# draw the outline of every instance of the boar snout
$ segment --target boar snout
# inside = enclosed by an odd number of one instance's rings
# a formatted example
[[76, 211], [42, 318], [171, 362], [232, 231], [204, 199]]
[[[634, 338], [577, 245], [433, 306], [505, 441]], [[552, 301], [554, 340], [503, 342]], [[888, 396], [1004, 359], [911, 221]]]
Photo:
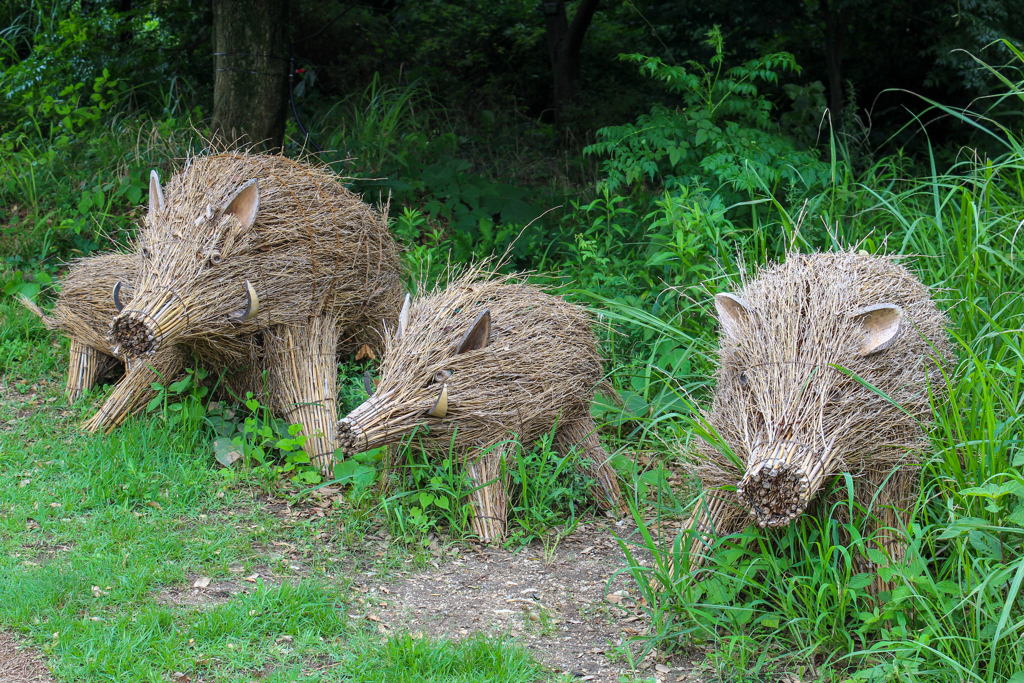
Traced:
[[755, 449], [743, 478], [737, 485], [737, 492], [741, 500], [750, 510], [760, 528], [786, 526], [805, 510], [812, 493], [811, 486], [815, 469], [821, 470], [808, 455], [807, 450], [802, 444], [791, 441], [782, 441], [770, 447]]
[[[174, 290], [167, 288], [152, 296], [140, 296], [127, 310], [120, 300], [120, 282], [113, 290], [114, 302], [119, 311], [112, 324], [110, 337], [116, 353], [134, 357], [154, 354], [163, 345], [173, 344], [186, 332], [190, 322], [190, 312], [188, 302]], [[247, 279], [244, 284], [244, 305], [227, 317], [232, 323], [241, 323], [255, 315], [259, 308], [259, 299], [251, 283]]]

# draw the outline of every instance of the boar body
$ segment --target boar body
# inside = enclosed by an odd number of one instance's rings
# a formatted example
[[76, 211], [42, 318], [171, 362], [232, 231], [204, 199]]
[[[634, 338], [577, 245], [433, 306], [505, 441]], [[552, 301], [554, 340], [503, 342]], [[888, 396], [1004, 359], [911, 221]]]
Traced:
[[[723, 443], [716, 447], [702, 440], [691, 463], [706, 492], [705, 506], [697, 515], [697, 528], [720, 535], [737, 532], [751, 522], [763, 528], [786, 526], [806, 510], [828, 478], [840, 473], [853, 474], [858, 502], [874, 511], [878, 527], [875, 541], [895, 559], [903, 559], [903, 546], [891, 531], [905, 523], [905, 511], [917, 501], [917, 475], [914, 468], [927, 444], [921, 425], [930, 423], [932, 400], [940, 400], [946, 387], [942, 372], [950, 357], [945, 316], [935, 306], [926, 287], [894, 258], [849, 252], [790, 254], [784, 263], [764, 269], [735, 292], [716, 295], [715, 305], [722, 331], [714, 400], [705, 418]], [[722, 455], [729, 449], [737, 460]]]
[[[375, 393], [339, 423], [340, 441], [345, 452], [354, 453], [397, 442], [415, 432], [415, 445], [442, 459], [454, 450], [463, 461], [469, 475], [478, 485], [489, 484], [472, 495], [473, 529], [484, 540], [495, 540], [505, 533], [507, 481], [502, 480], [502, 460], [513, 456], [510, 440], [517, 438], [525, 447], [556, 426], [555, 439], [563, 454], [579, 448], [582, 466], [596, 480], [595, 491], [604, 507], [621, 508], [622, 500], [616, 479], [595, 433], [589, 407], [595, 390], [604, 388], [602, 363], [587, 310], [525, 284], [517, 276], [497, 276], [477, 267], [449, 282], [447, 287], [407, 301], [398, 328], [384, 331], [384, 356]], [[389, 449], [392, 467], [396, 449]]]

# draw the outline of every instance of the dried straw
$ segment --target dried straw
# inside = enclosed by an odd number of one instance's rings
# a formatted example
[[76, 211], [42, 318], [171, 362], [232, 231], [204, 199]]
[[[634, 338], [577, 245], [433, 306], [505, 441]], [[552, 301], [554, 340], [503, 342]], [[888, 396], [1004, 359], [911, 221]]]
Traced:
[[[846, 251], [808, 254], [790, 253], [783, 264], [762, 269], [733, 294], [745, 304], [746, 313], [729, 333], [730, 320], [724, 319], [712, 409], [704, 415], [710, 427], [743, 463], [739, 467], [712, 444], [701, 440], [693, 452], [683, 453], [689, 468], [702, 481], [707, 507], [695, 516], [695, 526], [705, 534], [731, 535], [752, 522], [762, 527], [786, 526], [804, 511], [828, 478], [843, 471], [857, 476], [857, 500], [866, 507], [894, 469], [919, 462], [927, 443], [921, 425], [931, 422], [930, 392], [940, 400], [946, 388], [940, 369], [951, 357], [945, 330], [947, 320], [930, 299], [928, 290], [895, 258]], [[856, 311], [879, 304], [894, 304], [904, 311], [899, 334], [885, 349], [864, 356], [865, 329]], [[879, 503], [889, 506], [879, 521], [895, 526], [896, 517], [915, 502], [918, 482], [911, 469], [907, 475], [894, 476], [884, 487]], [[884, 542], [892, 557], [902, 557], [902, 547], [891, 538]], [[877, 388], [886, 398], [859, 383], [854, 376]]]
[[106, 335], [111, 320], [117, 313], [111, 294], [116, 283], [120, 281], [124, 283], [121, 292], [123, 299], [130, 300], [133, 294], [132, 283], [137, 279], [137, 259], [134, 254], [113, 253], [84, 258], [72, 262], [64, 279], [53, 310], [47, 316], [39, 307], [25, 299], [21, 301], [42, 319], [47, 329], [61, 331], [70, 338], [70, 353], [69, 372], [65, 392], [70, 402], [74, 402], [124, 360], [113, 357]]
[[[217, 340], [205, 348], [226, 362], [246, 360], [251, 335], [279, 324], [304, 328], [312, 318], [327, 314], [340, 321], [339, 343], [352, 345], [368, 320], [377, 325], [398, 307], [404, 290], [397, 248], [387, 230], [386, 218], [341, 185], [331, 170], [279, 156], [233, 152], [192, 158], [167, 184], [165, 205], [150, 215], [137, 247], [142, 258], [138, 298], [114, 319], [112, 343], [122, 345], [129, 356], [152, 354], [163, 345]], [[253, 179], [259, 184], [259, 203], [255, 221], [248, 227], [226, 208], [241, 190]], [[251, 282], [259, 299], [259, 312], [244, 322], [234, 316], [247, 305], [245, 281]]]
[[[565, 452], [574, 447], [582, 450], [581, 464], [598, 481], [599, 499], [605, 507], [622, 509], [622, 498], [607, 455], [594, 436], [595, 426], [588, 410], [595, 390], [608, 390], [588, 311], [526, 284], [522, 276], [497, 274], [481, 264], [469, 268], [464, 274], [450, 273], [447, 284], [412, 300], [405, 334], [390, 328], [384, 332], [384, 355], [377, 392], [338, 424], [340, 445], [349, 454], [397, 442], [417, 429], [417, 443], [436, 458], [446, 457], [453, 445], [463, 459], [472, 478], [480, 484], [492, 481], [501, 470], [501, 459], [510, 453], [498, 444], [514, 436], [527, 446], [558, 423], [556, 435]], [[474, 494], [474, 531], [486, 541], [502, 537], [507, 509], [504, 481], [499, 480]], [[474, 321], [486, 308], [490, 313], [490, 342], [486, 347], [459, 354], [455, 353]], [[428, 416], [446, 385], [447, 413], [444, 417]]]

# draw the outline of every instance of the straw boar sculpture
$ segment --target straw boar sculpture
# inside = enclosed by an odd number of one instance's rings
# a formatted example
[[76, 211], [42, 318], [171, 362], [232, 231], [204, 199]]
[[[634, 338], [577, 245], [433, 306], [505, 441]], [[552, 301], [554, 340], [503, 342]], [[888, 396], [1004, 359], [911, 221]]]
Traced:
[[128, 370], [98, 412], [84, 426], [88, 431], [110, 431], [146, 403], [151, 382], [173, 380], [188, 359], [213, 370], [240, 370], [241, 384], [259, 392], [264, 372], [272, 410], [290, 422], [304, 424], [307, 452], [322, 469], [330, 470], [335, 446], [337, 353], [374, 340], [374, 329], [384, 321], [395, 321], [404, 288], [396, 245], [387, 230], [385, 218], [339, 184], [331, 172], [279, 156], [232, 152], [192, 158], [172, 177], [165, 192], [155, 171], [151, 175], [148, 214], [136, 246], [137, 277], [116, 281], [105, 294], [114, 307], [108, 322], [109, 355], [128, 360]]
[[80, 259], [73, 263], [63, 279], [60, 293], [51, 312], [46, 314], [30, 300], [21, 298], [23, 305], [40, 317], [47, 329], [60, 331], [69, 337], [70, 359], [65, 393], [70, 403], [74, 402], [122, 362], [113, 356], [106, 336], [111, 320], [117, 311], [109, 293], [119, 281], [125, 283], [124, 292], [130, 296], [137, 273], [135, 254], [105, 254]]
[[[917, 499], [917, 473], [913, 467], [927, 443], [921, 425], [931, 421], [931, 400], [941, 399], [946, 388], [941, 369], [950, 357], [944, 316], [930, 299], [928, 289], [894, 258], [847, 251], [833, 253], [789, 254], [785, 263], [764, 269], [735, 292], [717, 294], [714, 301], [721, 329], [717, 386], [707, 421], [742, 466], [705, 441], [700, 442], [690, 462], [705, 491], [704, 506], [696, 514], [696, 529], [721, 536], [737, 532], [752, 523], [762, 528], [787, 526], [808, 508], [829, 476], [841, 473], [854, 474], [856, 500], [866, 510], [871, 509], [877, 524], [875, 541], [894, 560], [902, 560], [905, 548], [893, 531], [906, 523], [905, 512]], [[702, 564], [702, 549], [690, 561]], [[856, 378], [868, 383], [889, 398], [881, 396]]]
[[[339, 441], [344, 451], [350, 454], [397, 442], [415, 432], [418, 446], [441, 459], [454, 450], [463, 461], [468, 476], [483, 487], [471, 494], [472, 528], [485, 541], [500, 539], [505, 532], [508, 480], [503, 476], [502, 459], [510, 459], [515, 452], [510, 440], [517, 437], [525, 447], [556, 426], [555, 441], [563, 454], [579, 448], [581, 466], [595, 481], [595, 493], [604, 507], [622, 509], [622, 497], [613, 471], [596, 435], [589, 408], [595, 389], [605, 389], [602, 365], [587, 310], [525, 284], [519, 276], [488, 273], [480, 265], [449, 281], [448, 286], [406, 301], [396, 329], [385, 330], [383, 363], [375, 392], [367, 376], [370, 398], [339, 422]], [[389, 449], [388, 469], [394, 466], [396, 449]]]

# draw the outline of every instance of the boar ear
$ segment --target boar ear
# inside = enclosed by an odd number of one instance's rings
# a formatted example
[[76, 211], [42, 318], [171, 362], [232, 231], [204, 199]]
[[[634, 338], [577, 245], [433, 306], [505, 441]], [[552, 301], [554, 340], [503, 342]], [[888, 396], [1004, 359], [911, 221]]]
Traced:
[[461, 340], [457, 349], [456, 354], [460, 354], [484, 348], [489, 344], [490, 331], [491, 325], [489, 309], [484, 309], [477, 317], [472, 324]]
[[400, 339], [404, 336], [409, 322], [411, 302], [411, 296], [408, 292], [405, 296], [404, 302], [399, 317], [398, 339]]
[[860, 308], [853, 312], [852, 317], [861, 325], [864, 336], [863, 343], [859, 350], [860, 356], [866, 356], [890, 348], [899, 336], [903, 314], [902, 308], [893, 304], [884, 303]]
[[714, 301], [720, 324], [727, 336], [732, 339], [739, 339], [742, 324], [748, 319], [749, 308], [743, 299], [730, 293], [721, 293], [716, 295]]
[[433, 408], [427, 414], [436, 418], [444, 418], [447, 413], [448, 404], [447, 395], [447, 384], [444, 384]]
[[155, 169], [151, 171], [149, 187], [149, 214], [152, 218], [158, 210], [163, 209], [166, 203], [165, 199], [157, 172]]
[[259, 210], [260, 200], [258, 181], [253, 179], [243, 185], [228, 203], [224, 211], [225, 215], [230, 214], [235, 216], [240, 221], [243, 230], [249, 228], [254, 221]]

